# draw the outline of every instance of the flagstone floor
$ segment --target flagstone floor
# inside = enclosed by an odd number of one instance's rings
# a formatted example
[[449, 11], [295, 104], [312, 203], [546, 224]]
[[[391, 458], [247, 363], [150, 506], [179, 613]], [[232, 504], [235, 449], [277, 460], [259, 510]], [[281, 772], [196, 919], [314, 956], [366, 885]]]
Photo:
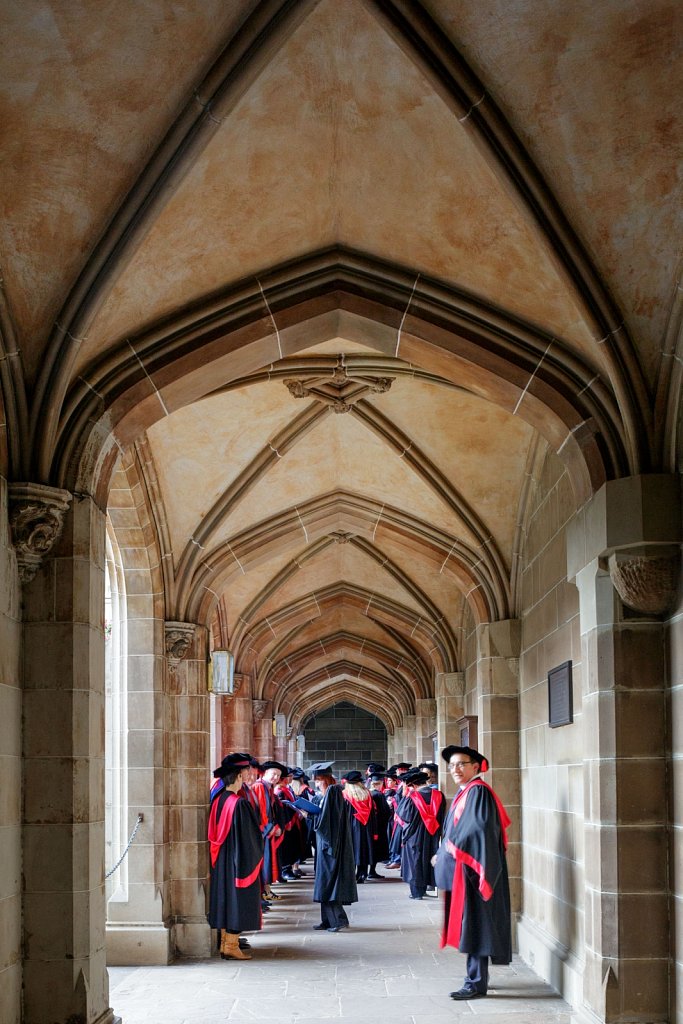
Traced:
[[221, 1024], [268, 1020], [272, 1024], [319, 1024], [328, 1020], [351, 1024], [569, 1024], [571, 1008], [516, 957], [510, 967], [493, 967], [488, 998], [458, 1004], [449, 998], [449, 992], [460, 987], [463, 978], [465, 957], [452, 949], [439, 950], [440, 899], [413, 901], [394, 870], [382, 881], [370, 881], [359, 887], [359, 902], [348, 909], [351, 929], [335, 934], [311, 930], [320, 919], [319, 906], [311, 902], [312, 884], [310, 864], [307, 878], [278, 887], [283, 896], [264, 919], [264, 929], [251, 937], [253, 959], [247, 962], [223, 961], [217, 956], [203, 961], [181, 961], [166, 967], [110, 967], [110, 1003], [124, 1024]]

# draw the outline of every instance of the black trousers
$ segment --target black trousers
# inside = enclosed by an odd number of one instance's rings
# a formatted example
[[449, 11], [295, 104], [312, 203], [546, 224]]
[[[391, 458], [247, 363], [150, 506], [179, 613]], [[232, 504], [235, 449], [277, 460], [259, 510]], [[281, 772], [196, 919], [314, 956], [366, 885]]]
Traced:
[[339, 901], [322, 901], [320, 905], [321, 907], [321, 923], [328, 927], [348, 926], [348, 917], [341, 902]]

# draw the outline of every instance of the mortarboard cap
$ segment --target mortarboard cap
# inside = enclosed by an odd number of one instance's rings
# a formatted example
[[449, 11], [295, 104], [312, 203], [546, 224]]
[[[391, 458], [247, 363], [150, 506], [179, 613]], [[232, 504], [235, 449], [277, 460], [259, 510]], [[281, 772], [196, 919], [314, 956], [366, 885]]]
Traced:
[[213, 775], [216, 778], [223, 778], [229, 773], [237, 769], [249, 767], [251, 760], [249, 754], [237, 753], [231, 753], [222, 759], [221, 765], [214, 770]]
[[442, 758], [448, 763], [453, 754], [462, 754], [467, 757], [471, 761], [479, 763], [481, 772], [486, 772], [489, 767], [487, 759], [475, 749], [468, 746], [449, 745], [442, 752]]
[[332, 765], [335, 763], [332, 759], [331, 761], [320, 762], [313, 764], [308, 767], [308, 771], [312, 777], [321, 774], [330, 774]]
[[383, 782], [385, 777], [385, 773], [373, 773], [370, 777], [370, 782]]

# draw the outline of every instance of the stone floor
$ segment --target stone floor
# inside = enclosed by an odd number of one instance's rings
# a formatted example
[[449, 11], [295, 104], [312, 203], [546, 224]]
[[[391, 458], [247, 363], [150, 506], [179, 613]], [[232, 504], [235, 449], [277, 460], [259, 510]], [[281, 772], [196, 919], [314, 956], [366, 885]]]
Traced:
[[439, 950], [440, 899], [413, 901], [394, 870], [384, 881], [370, 881], [359, 888], [359, 902], [348, 909], [352, 928], [336, 934], [311, 930], [320, 919], [319, 906], [311, 902], [311, 878], [278, 887], [283, 896], [264, 919], [264, 930], [251, 937], [253, 958], [250, 962], [222, 961], [218, 956], [204, 961], [182, 961], [166, 967], [110, 968], [110, 1004], [125, 1024], [218, 1024], [267, 1020], [272, 1024], [316, 1024], [329, 1020], [341, 1020], [348, 1024], [548, 1024], [569, 1024], [570, 1007], [517, 958], [510, 967], [493, 967], [488, 998], [458, 1004], [449, 998], [450, 991], [461, 986], [465, 957], [451, 949]]

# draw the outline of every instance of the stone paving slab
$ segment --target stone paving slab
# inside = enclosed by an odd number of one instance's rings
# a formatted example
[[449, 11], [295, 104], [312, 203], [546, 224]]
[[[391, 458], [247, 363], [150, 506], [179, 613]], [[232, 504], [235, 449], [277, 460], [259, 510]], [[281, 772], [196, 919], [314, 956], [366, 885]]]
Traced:
[[167, 967], [110, 968], [110, 1003], [125, 1024], [229, 1024], [268, 1020], [272, 1024], [320, 1024], [324, 1021], [340, 1021], [346, 1024], [537, 1024], [569, 1024], [570, 1008], [518, 958], [510, 966], [491, 969], [491, 994], [485, 999], [455, 1004], [448, 993], [461, 985], [466, 958], [452, 949], [439, 949], [440, 908], [436, 900], [410, 901], [406, 885], [394, 877], [359, 887], [359, 903], [348, 908], [351, 928], [336, 935], [312, 930], [320, 918], [319, 907], [311, 902], [311, 878], [280, 887], [284, 897], [264, 919], [264, 930], [251, 936], [253, 958], [250, 962], [223, 961], [216, 955], [203, 961], [180, 961]]

